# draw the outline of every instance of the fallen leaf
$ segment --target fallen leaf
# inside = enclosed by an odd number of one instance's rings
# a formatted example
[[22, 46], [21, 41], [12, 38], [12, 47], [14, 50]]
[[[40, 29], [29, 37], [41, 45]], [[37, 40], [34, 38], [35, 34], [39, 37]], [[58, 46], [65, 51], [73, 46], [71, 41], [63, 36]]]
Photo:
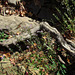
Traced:
[[11, 61], [11, 64], [15, 65], [15, 59], [13, 58], [8, 59]]
[[31, 52], [34, 54], [37, 52], [35, 51]]
[[34, 43], [34, 47], [38, 46], [36, 45], [38, 44]]
[[67, 62], [70, 63], [70, 61], [67, 57]]
[[41, 55], [45, 53], [42, 51], [39, 52], [40, 56]]
[[3, 54], [3, 57], [7, 58], [7, 55], [5, 54]]
[[11, 62], [11, 64], [15, 65], [15, 62]]
[[30, 47], [33, 48], [33, 45]]
[[48, 37], [44, 36], [43, 35], [43, 39], [46, 39]]
[[12, 55], [10, 53], [6, 53], [7, 57], [10, 57]]
[[18, 35], [22, 32], [18, 32], [16, 34]]
[[12, 35], [9, 35], [8, 39], [12, 38]]
[[22, 61], [23, 59], [23, 57], [19, 57], [19, 60]]

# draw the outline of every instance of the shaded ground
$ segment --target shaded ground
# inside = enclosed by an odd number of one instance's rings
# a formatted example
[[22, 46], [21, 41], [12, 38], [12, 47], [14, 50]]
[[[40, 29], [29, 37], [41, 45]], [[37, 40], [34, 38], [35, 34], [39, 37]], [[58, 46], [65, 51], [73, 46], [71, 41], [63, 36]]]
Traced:
[[[6, 45], [8, 48], [8, 45], [10, 49], [7, 48], [7, 49], [2, 46], [1, 45], [0, 60], [1, 60], [0, 65], [1, 66], [0, 71], [1, 75], [3, 74], [4, 75], [4, 74], [9, 75], [14, 74], [12, 75], [21, 74], [19, 75], [23, 74], [27, 74], [25, 75], [31, 74], [36, 75], [36, 74], [40, 75], [39, 74], [43, 75], [47, 74], [46, 75], [50, 74], [55, 75], [55, 74], [59, 75], [59, 73], [63, 75], [66, 74], [65, 70], [66, 68], [66, 66], [59, 61], [57, 55], [61, 55], [61, 56], [64, 60], [66, 62], [67, 68], [69, 70], [66, 72], [70, 74], [67, 75], [73, 75], [75, 73], [74, 70], [74, 64], [70, 65], [72, 66], [68, 66], [69, 65], [71, 64], [71, 60], [69, 59], [73, 59], [66, 53], [68, 52], [64, 51], [66, 50], [60, 47], [57, 51], [57, 48], [53, 47], [54, 43], [55, 43], [55, 39], [49, 39], [50, 37], [51, 36], [47, 37], [48, 34], [43, 36], [42, 38], [40, 34], [36, 38], [40, 37], [38, 38], [40, 38], [37, 43], [34, 38], [32, 41], [30, 38], [29, 42], [28, 40], [29, 44], [23, 39], [27, 38], [31, 36], [28, 34], [32, 34], [29, 32], [32, 31], [32, 33], [35, 33], [35, 30], [36, 32], [39, 26], [39, 22], [26, 17], [22, 17], [22, 18], [14, 16], [10, 16], [8, 15], [12, 15], [7, 13], [6, 13], [7, 15], [5, 16], [1, 16], [0, 19], [0, 23], [1, 27], [0, 29], [1, 33], [3, 30], [7, 35], [8, 33], [8, 37], [7, 40], [6, 40], [2, 38], [1, 37], [1, 41], [0, 44], [2, 45]], [[52, 16], [48, 11], [50, 11], [50, 9], [42, 8], [39, 14], [38, 15], [38, 17], [50, 19], [49, 18]], [[6, 53], [5, 51], [11, 50], [13, 52], [8, 52]], [[32, 13], [28, 14], [31, 16], [32, 16]], [[38, 13], [37, 12], [38, 11], [34, 12], [34, 13]], [[23, 15], [25, 16], [25, 12]], [[18, 15], [22, 16], [21, 14]], [[48, 16], [49, 14], [51, 15], [49, 16]], [[8, 16], [9, 16], [10, 17], [6, 17]], [[3, 51], [4, 49], [4, 53]], [[42, 14], [43, 13], [45, 14]], [[30, 30], [31, 29], [33, 30]], [[20, 36], [22, 37], [19, 37]], [[22, 42], [19, 42], [20, 41]], [[70, 71], [72, 72], [69, 72]]]

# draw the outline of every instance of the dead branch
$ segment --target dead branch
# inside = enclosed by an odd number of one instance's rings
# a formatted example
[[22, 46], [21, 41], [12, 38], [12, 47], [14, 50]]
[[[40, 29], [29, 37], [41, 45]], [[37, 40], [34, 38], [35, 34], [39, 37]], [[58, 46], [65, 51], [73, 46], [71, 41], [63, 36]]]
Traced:
[[60, 33], [57, 29], [51, 26], [46, 22], [42, 22], [40, 23], [41, 25], [42, 26], [46, 29], [53, 33], [54, 33], [55, 37], [57, 38], [59, 42], [66, 50], [70, 52], [72, 56], [75, 56], [75, 48], [74, 48], [64, 40], [64, 39]]

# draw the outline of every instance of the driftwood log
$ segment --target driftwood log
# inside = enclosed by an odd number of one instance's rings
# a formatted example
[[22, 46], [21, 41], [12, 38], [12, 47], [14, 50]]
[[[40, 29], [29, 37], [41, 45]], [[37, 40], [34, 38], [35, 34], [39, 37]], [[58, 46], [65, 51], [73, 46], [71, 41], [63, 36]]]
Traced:
[[52, 34], [53, 32], [53, 34], [56, 38], [57, 40], [58, 38], [59, 43], [69, 52], [70, 52], [71, 55], [75, 57], [75, 43], [71, 42], [73, 41], [67, 40], [68, 41], [64, 40], [64, 39], [60, 33], [57, 29], [51, 26], [46, 22], [42, 22], [36, 21], [30, 18], [26, 17], [12, 16], [4, 17], [6, 16], [0, 16], [0, 31], [2, 31], [2, 30], [9, 33], [12, 37], [6, 40], [3, 40], [3, 42], [0, 42], [0, 45], [8, 47], [8, 45], [12, 44], [17, 45], [15, 44], [19, 41], [17, 40], [21, 41], [26, 40], [24, 39], [32, 37], [30, 36], [34, 34], [36, 34], [34, 33], [42, 27], [45, 29], [49, 30]]

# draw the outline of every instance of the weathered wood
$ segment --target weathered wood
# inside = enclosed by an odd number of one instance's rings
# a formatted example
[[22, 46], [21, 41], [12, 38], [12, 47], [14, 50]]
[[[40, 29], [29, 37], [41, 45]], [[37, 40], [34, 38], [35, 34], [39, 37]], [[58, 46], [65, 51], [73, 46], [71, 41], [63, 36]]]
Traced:
[[[54, 33], [55, 37], [57, 38], [59, 42], [66, 50], [70, 52], [72, 56], [75, 56], [75, 48], [66, 42], [60, 33], [56, 28], [51, 26], [46, 22], [42, 22], [41, 25], [42, 26], [51, 32]], [[75, 44], [75, 43], [74, 42], [74, 44]]]
[[[74, 47], [68, 43], [67, 43], [65, 39], [64, 41], [64, 39], [60, 33], [56, 28], [51, 26], [46, 22], [41, 22], [33, 20], [30, 18], [26, 17], [12, 16], [7, 17], [3, 16], [0, 16], [0, 30], [4, 30], [3, 29], [8, 31], [12, 37], [13, 38], [6, 39], [8, 40], [3, 40], [3, 42], [0, 42], [1, 45], [6, 46], [10, 45], [11, 44], [15, 44], [19, 41], [22, 41], [26, 39], [26, 38], [30, 38], [31, 36], [31, 35], [35, 34], [36, 31], [40, 29], [41, 26], [48, 30], [52, 33], [54, 33], [54, 35], [56, 38], [57, 40], [58, 38], [59, 43], [68, 51], [70, 52], [72, 56], [75, 56], [75, 47]], [[73, 43], [74, 44], [75, 46], [75, 43]], [[18, 33], [20, 34], [17, 34]]]
[[35, 22], [37, 21], [31, 19], [31, 18], [26, 17], [12, 16], [7, 16], [9, 17], [4, 16], [0, 16], [0, 30], [3, 31], [1, 30], [6, 31], [13, 37], [6, 40], [3, 40], [3, 42], [0, 42], [0, 44], [4, 46], [8, 46], [10, 44], [15, 44], [19, 41], [18, 40], [22, 41], [26, 38], [30, 38], [30, 36], [34, 34], [38, 29], [39, 31], [40, 26], [39, 22]]

